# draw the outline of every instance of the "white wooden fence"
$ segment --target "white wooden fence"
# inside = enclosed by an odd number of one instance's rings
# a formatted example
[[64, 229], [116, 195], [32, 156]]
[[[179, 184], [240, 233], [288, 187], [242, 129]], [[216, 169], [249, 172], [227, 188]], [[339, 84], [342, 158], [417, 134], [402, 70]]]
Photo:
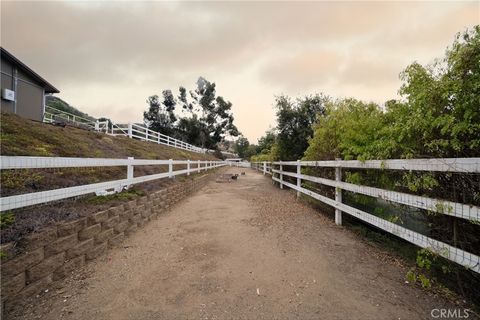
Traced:
[[152, 142], [169, 146], [189, 151], [200, 153], [206, 153], [207, 149], [201, 148], [195, 146], [161, 133], [152, 130], [143, 125], [139, 124], [131, 123], [126, 124], [118, 124], [112, 127], [109, 132], [111, 134], [117, 136], [119, 135], [146, 141]]
[[[165, 178], [173, 178], [174, 176], [204, 171], [226, 165], [224, 161], [219, 161], [165, 160], [150, 160], [129, 158], [125, 159], [83, 158], [48, 157], [0, 156], [0, 170], [19, 169], [73, 168], [88, 167], [110, 167], [123, 166], [127, 167], [126, 178], [118, 180], [91, 184], [24, 194], [9, 196], [0, 198], [0, 211], [10, 210], [88, 194], [93, 193], [100, 195], [106, 195], [121, 191], [134, 184]], [[133, 175], [135, 166], [145, 166], [160, 165], [168, 166], [168, 171], [156, 174], [137, 177]], [[174, 165], [181, 165], [186, 166], [186, 169], [178, 170], [174, 170]]]
[[108, 122], [84, 118], [52, 107], [46, 106], [43, 122], [50, 123], [57, 121], [67, 121], [89, 129], [117, 136], [127, 136], [127, 137], [161, 144], [185, 150], [200, 153], [206, 153], [207, 149], [194, 146], [185, 142], [152, 130], [143, 125], [134, 123], [122, 124], [116, 124], [112, 122], [110, 128]]
[[[473, 173], [480, 174], [480, 158], [450, 158], [448, 159], [410, 159], [358, 161], [344, 161], [340, 160], [328, 161], [290, 161], [268, 162], [255, 162], [251, 164], [252, 168], [261, 172], [265, 175], [272, 175], [272, 179], [279, 183], [281, 189], [286, 186], [297, 191], [297, 197], [302, 193], [322, 202], [335, 208], [335, 222], [340, 225], [342, 221], [342, 212], [346, 213], [365, 222], [423, 248], [427, 248], [436, 253], [448, 259], [466, 267], [480, 274], [480, 257], [453, 246], [431, 238], [358, 209], [347, 205], [342, 202], [342, 189], [352, 192], [382, 199], [396, 203], [468, 220], [474, 223], [480, 223], [480, 208], [476, 206], [398, 192], [349, 183], [342, 181], [342, 168], [392, 170], [413, 171]], [[335, 168], [335, 180], [328, 179], [307, 175], [301, 173], [302, 167]], [[314, 192], [302, 186], [302, 181], [307, 181], [328, 186], [335, 188], [335, 200]], [[296, 179], [296, 184], [284, 180], [285, 175]], [[292, 170], [284, 170], [288, 167]]]
[[94, 120], [87, 118], [82, 117], [68, 112], [48, 106], [46, 105], [44, 115], [43, 122], [52, 123], [58, 121], [65, 121], [71, 123], [73, 123], [78, 126], [87, 128], [91, 130], [102, 131], [107, 131], [108, 127], [108, 121], [104, 121]]

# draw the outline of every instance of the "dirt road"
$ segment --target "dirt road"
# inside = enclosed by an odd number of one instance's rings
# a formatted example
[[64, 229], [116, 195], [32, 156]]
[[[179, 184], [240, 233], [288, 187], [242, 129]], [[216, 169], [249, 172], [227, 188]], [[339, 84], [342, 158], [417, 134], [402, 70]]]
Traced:
[[[88, 265], [74, 277], [65, 280], [60, 288], [53, 288], [47, 293], [33, 299], [27, 307], [15, 311], [14, 317], [23, 319], [233, 319], [429, 319], [431, 309], [445, 307], [445, 301], [404, 283], [405, 269], [395, 264], [378, 261], [383, 254], [344, 228], [338, 226], [314, 210], [296, 201], [293, 192], [280, 190], [272, 185], [270, 180], [248, 169], [247, 175], [232, 183], [210, 183], [202, 190], [173, 208], [126, 240], [124, 247], [110, 251], [103, 257]], [[228, 172], [241, 172], [239, 168]]]

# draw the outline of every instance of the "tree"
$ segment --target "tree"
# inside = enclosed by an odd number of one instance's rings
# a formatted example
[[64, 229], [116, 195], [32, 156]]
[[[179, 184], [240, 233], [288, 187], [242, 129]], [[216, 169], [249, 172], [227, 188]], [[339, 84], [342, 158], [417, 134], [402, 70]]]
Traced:
[[218, 142], [222, 141], [227, 134], [234, 136], [239, 135], [238, 130], [233, 123], [234, 119], [231, 111], [232, 103], [219, 96], [216, 97], [216, 84], [211, 82], [200, 76], [197, 82], [197, 87], [193, 96], [201, 113], [200, 121], [205, 122], [207, 133], [206, 147], [210, 148], [214, 148]]
[[149, 105], [149, 110], [144, 113], [144, 122], [147, 126], [149, 128], [155, 131], [168, 135], [174, 135], [175, 131], [175, 123], [177, 119], [174, 113], [176, 102], [171, 90], [165, 90], [162, 92], [163, 96], [163, 102], [161, 103], [158, 95], [154, 95], [150, 96], [147, 100], [147, 104]]
[[476, 25], [473, 29], [457, 35], [456, 39], [451, 47], [447, 49], [445, 58], [431, 65], [423, 66], [417, 63], [408, 66], [401, 75], [403, 82], [400, 93], [404, 99], [404, 103], [391, 110], [397, 117], [391, 136], [397, 136], [398, 145], [407, 145], [409, 149], [401, 150], [401, 156], [408, 157], [412, 156], [443, 157], [471, 157], [479, 154], [480, 144], [480, 27]]
[[205, 145], [206, 139], [206, 129], [204, 124], [198, 118], [196, 114], [191, 117], [183, 117], [179, 119], [176, 129], [177, 129], [177, 135], [179, 139], [187, 142], [193, 145], [200, 146]]
[[271, 129], [267, 131], [266, 131], [264, 136], [261, 136], [258, 140], [257, 149], [256, 153], [269, 153], [275, 143], [275, 138], [276, 140], [277, 136], [275, 133], [275, 129]]
[[[218, 144], [228, 136], [239, 136], [238, 130], [233, 123], [234, 119], [231, 109], [233, 104], [220, 96], [216, 96], [216, 84], [210, 82], [201, 76], [197, 81], [195, 90], [189, 92], [190, 98], [187, 94], [187, 90], [183, 86], [179, 87], [179, 93], [176, 99], [171, 90], [164, 90], [162, 93], [162, 102], [156, 94], [146, 99], [150, 109], [144, 113], [144, 122], [151, 129], [178, 138], [191, 144], [204, 147], [210, 149], [216, 149]], [[177, 104], [181, 107], [181, 111], [184, 116], [179, 116], [179, 112], [175, 113]]]
[[178, 100], [180, 104], [182, 107], [182, 112], [187, 112], [185, 111], [192, 112], [193, 108], [193, 105], [187, 101], [187, 93], [186, 89], [182, 86], [180, 86], [179, 89], [179, 93]]
[[183, 108], [192, 114], [197, 114], [199, 122], [203, 124], [202, 128], [205, 137], [204, 146], [209, 149], [216, 148], [218, 143], [225, 139], [226, 135], [235, 136], [239, 135], [238, 128], [233, 124], [234, 118], [231, 112], [232, 103], [220, 96], [216, 96], [216, 85], [202, 77], [197, 80], [197, 87], [194, 91], [190, 91], [190, 95], [193, 101], [188, 102], [186, 98], [186, 90], [181, 86], [179, 90]]
[[309, 160], [331, 160], [336, 158], [351, 159], [367, 159], [382, 158], [385, 146], [384, 141], [382, 138], [386, 122], [382, 111], [379, 106], [373, 103], [367, 103], [351, 98], [332, 101], [325, 104], [326, 107], [324, 116], [320, 117], [314, 127], [314, 133], [313, 137], [309, 142], [309, 146], [305, 153], [304, 159]]
[[248, 154], [247, 155], [250, 144], [247, 138], [240, 136], [237, 140], [234, 145], [234, 149], [237, 154], [238, 154], [240, 158], [247, 158]]
[[278, 123], [277, 128], [278, 133], [277, 137], [278, 151], [280, 159], [285, 160], [296, 160], [301, 158], [308, 146], [308, 141], [313, 135], [313, 130], [312, 126], [316, 121], [318, 117], [323, 115], [325, 111], [324, 104], [329, 98], [319, 94], [312, 96], [307, 96], [294, 102], [287, 96], [280, 96], [276, 97], [277, 120]]

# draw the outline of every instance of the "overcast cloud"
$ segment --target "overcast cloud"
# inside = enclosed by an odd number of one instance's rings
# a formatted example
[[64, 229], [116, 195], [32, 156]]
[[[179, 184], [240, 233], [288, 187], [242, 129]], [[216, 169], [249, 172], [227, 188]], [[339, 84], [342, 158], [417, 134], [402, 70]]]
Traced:
[[456, 33], [480, 23], [480, 2], [215, 2], [92, 2], [88, 1], [14, 2], [1, 1], [1, 45], [43, 76], [61, 91], [59, 96], [78, 108], [96, 117], [107, 116], [118, 122], [139, 121], [146, 106], [146, 98], [168, 88], [175, 90], [181, 85], [192, 89], [199, 75], [217, 83], [217, 93], [232, 102], [237, 126], [252, 143], [275, 123], [272, 103], [275, 95], [282, 93], [297, 95], [321, 92], [338, 97], [351, 96], [380, 103], [396, 97], [400, 82], [397, 75], [411, 62], [428, 63], [443, 55], [445, 49], [453, 40]]

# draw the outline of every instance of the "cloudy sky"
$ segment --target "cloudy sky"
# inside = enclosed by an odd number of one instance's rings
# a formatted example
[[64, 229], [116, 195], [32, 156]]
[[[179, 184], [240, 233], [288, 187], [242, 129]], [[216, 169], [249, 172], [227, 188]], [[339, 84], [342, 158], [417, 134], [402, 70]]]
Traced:
[[1, 1], [1, 45], [43, 76], [61, 91], [59, 96], [80, 109], [96, 117], [107, 116], [118, 122], [139, 121], [146, 106], [146, 98], [167, 88], [176, 89], [181, 85], [192, 89], [198, 77], [202, 76], [217, 84], [217, 93], [232, 102], [236, 125], [252, 143], [275, 123], [273, 105], [274, 96], [282, 93], [295, 96], [321, 92], [337, 97], [349, 96], [381, 103], [396, 96], [400, 84], [398, 73], [413, 61], [428, 63], [443, 55], [445, 48], [453, 41], [455, 33], [480, 23], [480, 2], [185, 2], [65, 1], [9, 2]]

